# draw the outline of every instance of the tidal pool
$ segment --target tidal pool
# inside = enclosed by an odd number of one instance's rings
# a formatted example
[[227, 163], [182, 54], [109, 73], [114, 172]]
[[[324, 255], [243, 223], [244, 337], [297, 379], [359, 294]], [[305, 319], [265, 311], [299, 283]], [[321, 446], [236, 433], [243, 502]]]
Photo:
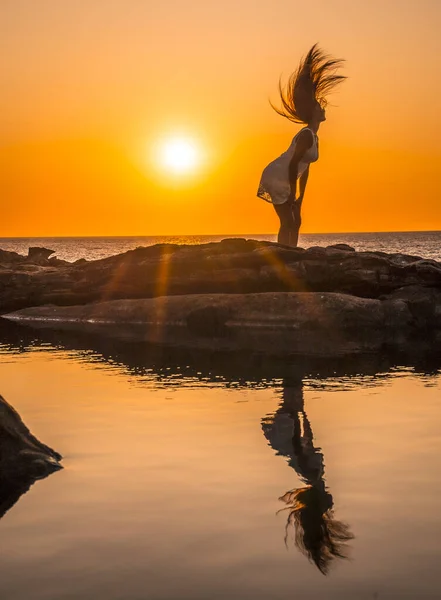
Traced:
[[63, 454], [63, 470], [35, 483], [1, 518], [0, 597], [6, 600], [104, 599], [108, 600], [335, 599], [436, 599], [441, 594], [441, 477], [441, 377], [437, 368], [373, 362], [318, 369], [273, 367], [251, 369], [240, 356], [218, 356], [200, 366], [184, 352], [174, 356], [163, 350], [160, 361], [145, 345], [35, 333], [8, 325], [0, 346], [0, 393], [17, 410], [34, 435]]

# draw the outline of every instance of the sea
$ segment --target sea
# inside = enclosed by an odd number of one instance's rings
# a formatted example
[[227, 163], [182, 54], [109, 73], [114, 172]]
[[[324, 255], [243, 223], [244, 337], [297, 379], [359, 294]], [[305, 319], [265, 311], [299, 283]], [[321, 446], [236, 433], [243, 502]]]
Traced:
[[[167, 243], [174, 244], [198, 244], [219, 241], [226, 238], [241, 238], [272, 241], [276, 241], [276, 234], [225, 234], [219, 235], [152, 236], [138, 237], [53, 237], [27, 238], [0, 238], [0, 249], [27, 254], [29, 246], [42, 246], [54, 250], [57, 258], [69, 261], [74, 261], [81, 258], [92, 260], [103, 258], [142, 246], [148, 246]], [[419, 231], [415, 232], [348, 233], [316, 234], [304, 234], [300, 236], [299, 245], [305, 248], [313, 246], [326, 246], [343, 242], [360, 251], [379, 251], [391, 253], [403, 253], [441, 261], [441, 231]]]
[[[11, 600], [341, 600], [439, 600], [441, 591], [441, 350], [434, 348], [390, 354], [387, 350], [369, 355], [312, 359], [296, 355], [276, 358], [240, 352], [172, 347], [95, 334], [35, 328], [0, 318], [0, 393], [39, 440], [63, 454], [63, 469], [30, 485], [3, 486], [0, 472], [0, 599]], [[36, 238], [0, 240], [0, 248], [27, 254], [28, 246], [46, 246], [67, 260], [100, 258], [152, 243], [201, 243], [233, 236], [187, 236], [146, 238]], [[347, 243], [358, 249], [398, 252], [440, 260], [441, 232], [303, 235], [301, 246]], [[274, 236], [245, 235], [240, 237], [274, 240]]]

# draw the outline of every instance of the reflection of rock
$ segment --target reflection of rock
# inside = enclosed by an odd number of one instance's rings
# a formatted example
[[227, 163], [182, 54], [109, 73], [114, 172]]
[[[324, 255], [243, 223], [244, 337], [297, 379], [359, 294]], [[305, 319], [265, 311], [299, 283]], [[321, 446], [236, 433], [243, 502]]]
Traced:
[[44, 478], [61, 467], [60, 463], [61, 457], [58, 453], [38, 441], [24, 424], [17, 412], [0, 396], [0, 518], [29, 488], [36, 480]]
[[267, 440], [276, 453], [288, 458], [289, 464], [297, 473], [305, 486], [288, 491], [278, 499], [287, 504], [284, 510], [288, 511], [286, 526], [285, 543], [288, 542], [290, 530], [294, 531], [294, 540], [297, 547], [323, 574], [327, 574], [334, 558], [347, 558], [347, 544], [353, 537], [348, 525], [334, 517], [333, 498], [325, 485], [323, 455], [320, 448], [315, 447], [312, 429], [304, 408], [303, 386], [302, 380], [284, 380], [283, 391], [283, 400], [278, 410], [262, 420], [262, 429]]
[[226, 338], [212, 338], [208, 340], [201, 336], [181, 344], [178, 339], [149, 342], [140, 341], [140, 326], [124, 329], [103, 325], [97, 331], [89, 330], [74, 331], [45, 328], [26, 327], [20, 322], [0, 319], [0, 338], [8, 352], [24, 353], [43, 346], [46, 352], [64, 348], [81, 354], [86, 351], [91, 360], [110, 364], [135, 377], [159, 376], [164, 383], [169, 379], [173, 383], [175, 375], [193, 377], [203, 380], [240, 382], [247, 386], [257, 384], [274, 385], [274, 381], [289, 378], [300, 380], [306, 376], [323, 381], [330, 377], [334, 382], [342, 377], [340, 385], [346, 388], [359, 385], [368, 386], [377, 385], [389, 377], [388, 372], [396, 366], [412, 368], [415, 375], [424, 378], [437, 374], [441, 366], [441, 351], [435, 349], [431, 343], [416, 343], [399, 350], [387, 348], [382, 351], [347, 355], [343, 361], [340, 356], [332, 354], [327, 356], [296, 354], [288, 347], [268, 345], [264, 348], [219, 348], [218, 341]]

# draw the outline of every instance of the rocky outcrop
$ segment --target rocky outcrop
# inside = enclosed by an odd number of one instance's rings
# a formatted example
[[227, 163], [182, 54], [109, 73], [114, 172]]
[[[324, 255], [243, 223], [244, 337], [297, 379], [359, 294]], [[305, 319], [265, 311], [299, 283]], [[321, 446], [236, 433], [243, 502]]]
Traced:
[[342, 244], [325, 248], [290, 248], [268, 242], [239, 239], [231, 239], [220, 242], [193, 246], [166, 244], [137, 249], [123, 254], [95, 261], [80, 261], [72, 263], [50, 259], [43, 265], [32, 264], [26, 257], [4, 252], [0, 254], [0, 314], [29, 306], [40, 306], [46, 304], [70, 305], [124, 298], [148, 298], [165, 295], [216, 293], [297, 292], [335, 292], [375, 299], [403, 287], [414, 285], [441, 289], [441, 265], [435, 261], [401, 254], [387, 254], [380, 252], [356, 252]]
[[51, 255], [55, 253], [55, 251], [42, 247], [30, 247], [28, 253], [28, 257], [27, 257], [29, 261], [33, 261], [38, 263], [42, 262], [46, 262]]
[[18, 253], [4, 250], [0, 249], [0, 267], [3, 269], [11, 269], [18, 264], [22, 263], [26, 261], [26, 257]]
[[[292, 345], [317, 347], [316, 341], [321, 335], [323, 350], [334, 343], [349, 348], [359, 339], [354, 349], [378, 348], [383, 343], [404, 344], [416, 335], [436, 334], [441, 328], [441, 263], [414, 256], [376, 252], [358, 252], [343, 244], [327, 247], [291, 248], [268, 242], [240, 239], [228, 239], [221, 242], [193, 246], [165, 244], [141, 248], [101, 260], [70, 263], [45, 258], [45, 264], [35, 264], [25, 257], [3, 252], [0, 256], [0, 313], [11, 313], [23, 308], [48, 305], [77, 307], [71, 310], [48, 308], [43, 312], [21, 313], [12, 317], [31, 320], [53, 318], [58, 323], [99, 323], [108, 322], [134, 324], [134, 319], [149, 326], [143, 330], [149, 335], [159, 327], [162, 333], [173, 323], [181, 329], [174, 336], [192, 334], [222, 338], [228, 335], [258, 337], [268, 343], [268, 331], [279, 344], [284, 331]], [[114, 300], [142, 300], [142, 304], [107, 304]]]
[[0, 519], [8, 509], [25, 493], [36, 480], [44, 478], [55, 471], [62, 468], [60, 464], [61, 456], [56, 452], [42, 443], [32, 435], [21, 419], [18, 413], [0, 395]]

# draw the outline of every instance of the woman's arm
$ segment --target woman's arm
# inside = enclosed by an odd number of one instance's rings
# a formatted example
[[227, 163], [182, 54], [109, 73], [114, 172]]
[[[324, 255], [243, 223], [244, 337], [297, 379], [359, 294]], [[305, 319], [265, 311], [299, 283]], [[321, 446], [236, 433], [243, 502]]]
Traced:
[[[289, 178], [291, 190], [291, 202], [294, 202], [296, 198], [296, 193], [298, 173], [298, 166], [305, 153], [310, 149], [313, 144], [313, 134], [308, 128], [299, 133], [296, 144], [296, 147], [292, 158], [289, 165]], [[304, 189], [306, 185], [306, 181], [300, 184], [300, 194], [303, 199]]]

